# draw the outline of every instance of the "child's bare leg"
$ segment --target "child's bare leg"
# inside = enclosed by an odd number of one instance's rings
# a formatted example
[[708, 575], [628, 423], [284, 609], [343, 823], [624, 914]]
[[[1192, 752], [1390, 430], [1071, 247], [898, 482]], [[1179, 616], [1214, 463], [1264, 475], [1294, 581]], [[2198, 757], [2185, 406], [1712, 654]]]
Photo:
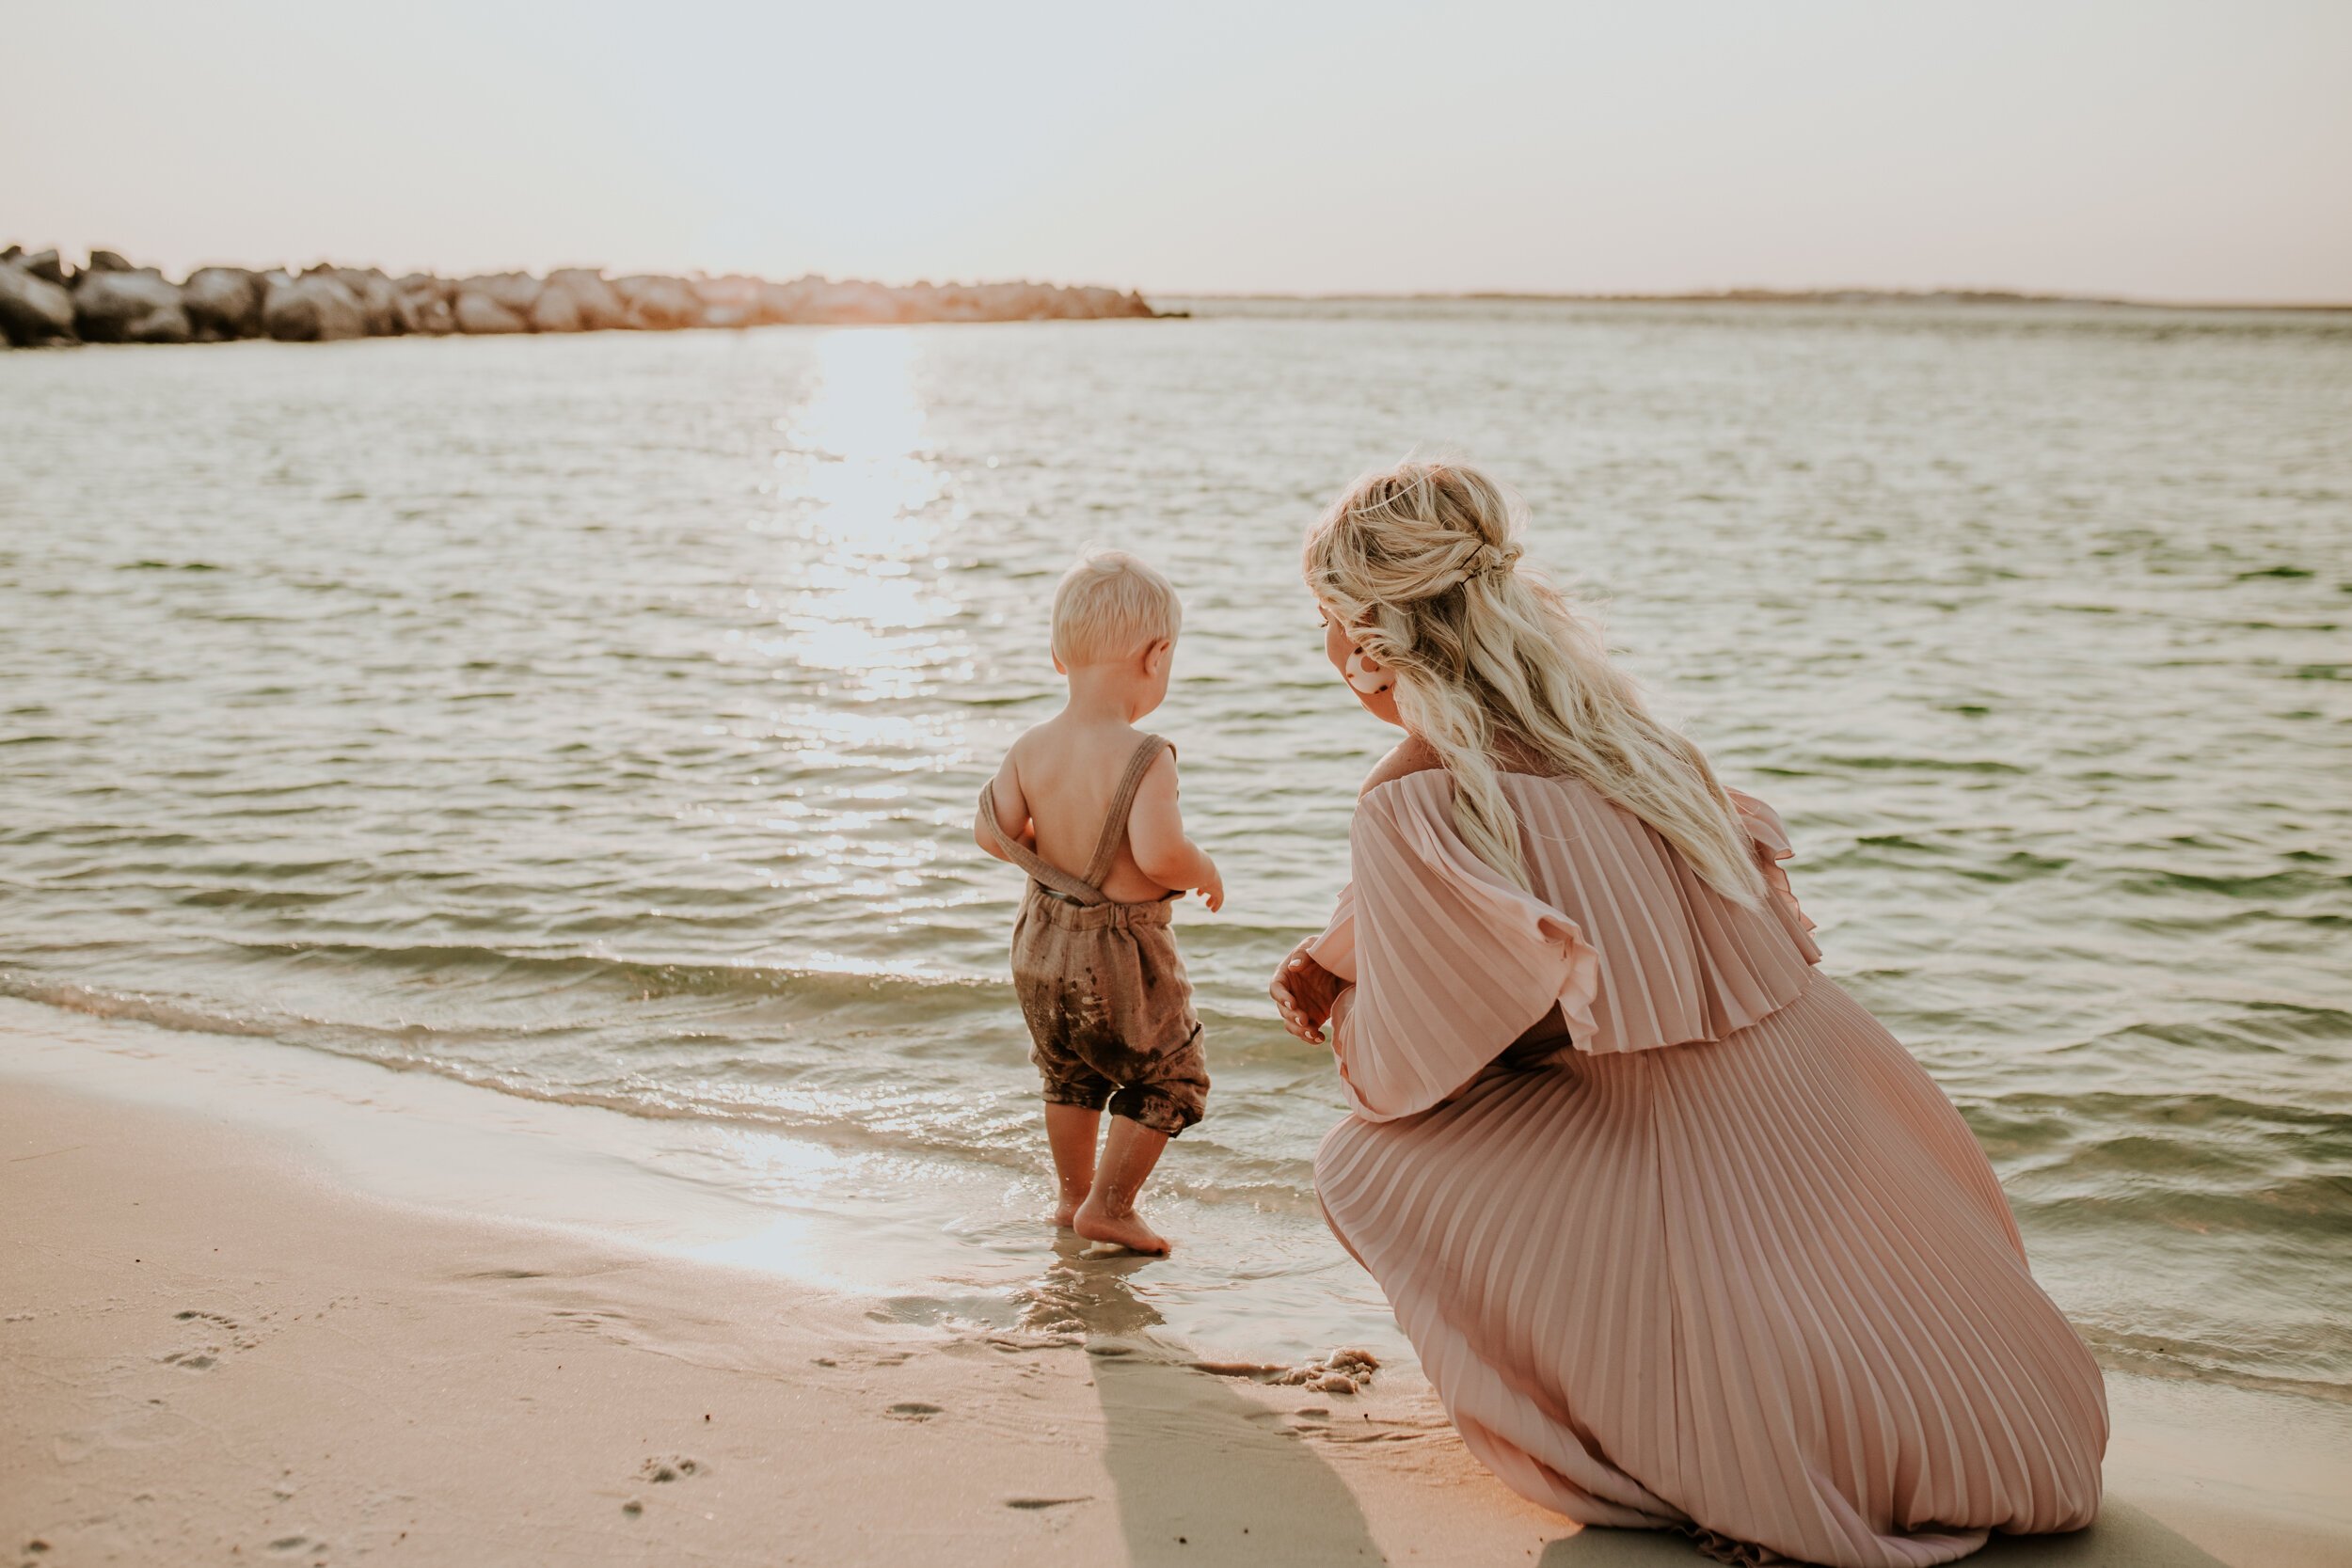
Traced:
[[1083, 1106], [1047, 1101], [1045, 1107], [1046, 1129], [1058, 1185], [1055, 1223], [1063, 1227], [1071, 1227], [1081, 1205], [1085, 1202], [1094, 1182], [1100, 1111]]
[[1074, 1218], [1076, 1233], [1089, 1241], [1114, 1243], [1140, 1253], [1167, 1255], [1170, 1244], [1146, 1225], [1136, 1210], [1136, 1196], [1168, 1142], [1168, 1134], [1149, 1129], [1124, 1116], [1113, 1115], [1093, 1187]]

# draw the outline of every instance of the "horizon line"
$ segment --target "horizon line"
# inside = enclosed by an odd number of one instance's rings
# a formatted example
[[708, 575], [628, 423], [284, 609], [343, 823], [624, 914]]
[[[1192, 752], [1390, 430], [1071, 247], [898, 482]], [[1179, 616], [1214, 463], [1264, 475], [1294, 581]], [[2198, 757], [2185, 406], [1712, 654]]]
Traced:
[[[1756, 304], [1921, 303], [2097, 306], [2145, 309], [2247, 312], [2338, 313], [2352, 311], [2352, 295], [2339, 300], [2203, 298], [2041, 290], [2006, 286], [1890, 286], [1851, 284], [1779, 287], [1750, 285], [1661, 290], [1486, 289], [1184, 289], [1060, 280], [1048, 277], [937, 281], [929, 277], [898, 282], [803, 271], [799, 277], [840, 284], [870, 284], [891, 290], [948, 287], [986, 287], [993, 283], [1028, 283], [1058, 288], [1102, 288], [1167, 299], [1194, 300], [1402, 303], [1460, 301], [1604, 304]], [[587, 271], [606, 277], [617, 270], [607, 264], [576, 264], [537, 268], [512, 266], [471, 276], [548, 276], [558, 271]], [[209, 263], [247, 272], [283, 271], [296, 276], [322, 268], [345, 269], [353, 264], [323, 259], [304, 266], [282, 261], [270, 268], [238, 263]], [[685, 278], [768, 277], [768, 274], [733, 270], [718, 274], [700, 267], [685, 271], [643, 274]], [[93, 245], [85, 249], [84, 272], [102, 252], [128, 261], [122, 252]], [[20, 240], [8, 247], [20, 262], [40, 253]], [[63, 261], [71, 252], [54, 243], [41, 248]], [[379, 261], [357, 268], [392, 274]], [[193, 264], [183, 270], [190, 275], [205, 267]]]
[[2148, 309], [2311, 312], [2352, 312], [2352, 296], [2340, 301], [2276, 301], [2158, 297], [1992, 288], [1899, 288], [1854, 286], [1779, 289], [1753, 287], [1673, 291], [1562, 291], [1502, 289], [1391, 291], [1137, 290], [1150, 297], [1184, 300], [1283, 300], [1308, 303], [1489, 301], [1500, 302], [1702, 304], [1914, 303], [2090, 305]]

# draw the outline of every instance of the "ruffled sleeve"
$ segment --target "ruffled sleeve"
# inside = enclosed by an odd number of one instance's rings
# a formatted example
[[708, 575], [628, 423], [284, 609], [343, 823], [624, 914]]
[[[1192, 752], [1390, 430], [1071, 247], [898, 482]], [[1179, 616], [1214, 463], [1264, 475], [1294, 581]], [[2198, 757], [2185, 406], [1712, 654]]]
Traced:
[[1773, 911], [1798, 945], [1807, 963], [1817, 963], [1822, 955], [1809, 934], [1818, 927], [1803, 911], [1782, 863], [1793, 858], [1794, 849], [1782, 818], [1771, 805], [1738, 789], [1726, 790], [1754, 846], [1756, 862], [1765, 880]]
[[1352, 882], [1333, 928], [1346, 928], [1333, 954], [1350, 960], [1356, 983], [1342, 994], [1332, 1015], [1333, 1039], [1345, 1096], [1359, 1117], [1380, 1122], [1423, 1112], [1453, 1095], [1557, 1004], [1580, 1045], [1594, 1032], [1591, 1005], [1599, 981], [1599, 959], [1575, 921], [1510, 882], [1474, 855], [1453, 828], [1445, 776], [1432, 771], [1375, 787], [1359, 801], [1351, 832]]
[[1344, 982], [1353, 984], [1358, 978], [1356, 963], [1355, 884], [1351, 880], [1339, 894], [1333, 916], [1324, 931], [1310, 941], [1306, 955], [1325, 970]]

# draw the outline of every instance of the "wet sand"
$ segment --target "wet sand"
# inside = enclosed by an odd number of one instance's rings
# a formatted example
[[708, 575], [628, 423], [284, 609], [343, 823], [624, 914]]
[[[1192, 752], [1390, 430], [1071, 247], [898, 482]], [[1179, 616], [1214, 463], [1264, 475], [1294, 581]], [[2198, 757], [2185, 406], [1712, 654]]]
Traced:
[[[1081, 1338], [894, 1323], [867, 1296], [633, 1243], [620, 1208], [612, 1229], [489, 1219], [456, 1205], [388, 1197], [329, 1151], [375, 1111], [313, 1095], [313, 1137], [220, 1110], [233, 1084], [200, 1111], [113, 1093], [86, 1048], [34, 1050], [21, 1032], [0, 1042], [0, 1550], [8, 1562], [548, 1562], [1541, 1563], [1550, 1568], [1700, 1561], [1672, 1538], [1576, 1528], [1511, 1496], [1465, 1454], [1417, 1376], [1396, 1368], [1353, 1397], [1215, 1377], [1184, 1367], [1163, 1341], [1119, 1329], [1120, 1263], [1075, 1262], [1101, 1283], [1100, 1330]], [[2241, 1400], [2282, 1418], [2299, 1402], [2120, 1383], [2109, 1511], [2080, 1537], [1994, 1544], [1982, 1563], [2318, 1565], [2352, 1562], [2352, 1526], [2324, 1482], [2344, 1471], [2345, 1425], [2322, 1409], [2280, 1456], [2264, 1454]], [[479, 1149], [418, 1181], [482, 1185]]]

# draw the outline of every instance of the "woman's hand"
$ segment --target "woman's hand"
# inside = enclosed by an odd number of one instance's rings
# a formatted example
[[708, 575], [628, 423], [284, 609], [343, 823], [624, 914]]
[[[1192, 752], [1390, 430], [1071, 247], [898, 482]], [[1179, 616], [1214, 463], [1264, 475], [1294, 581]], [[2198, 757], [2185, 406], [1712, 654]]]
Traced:
[[1307, 952], [1314, 938], [1299, 943], [1279, 966], [1268, 990], [1289, 1032], [1308, 1043], [1323, 1043], [1323, 1030], [1344, 982], [1316, 962]]

